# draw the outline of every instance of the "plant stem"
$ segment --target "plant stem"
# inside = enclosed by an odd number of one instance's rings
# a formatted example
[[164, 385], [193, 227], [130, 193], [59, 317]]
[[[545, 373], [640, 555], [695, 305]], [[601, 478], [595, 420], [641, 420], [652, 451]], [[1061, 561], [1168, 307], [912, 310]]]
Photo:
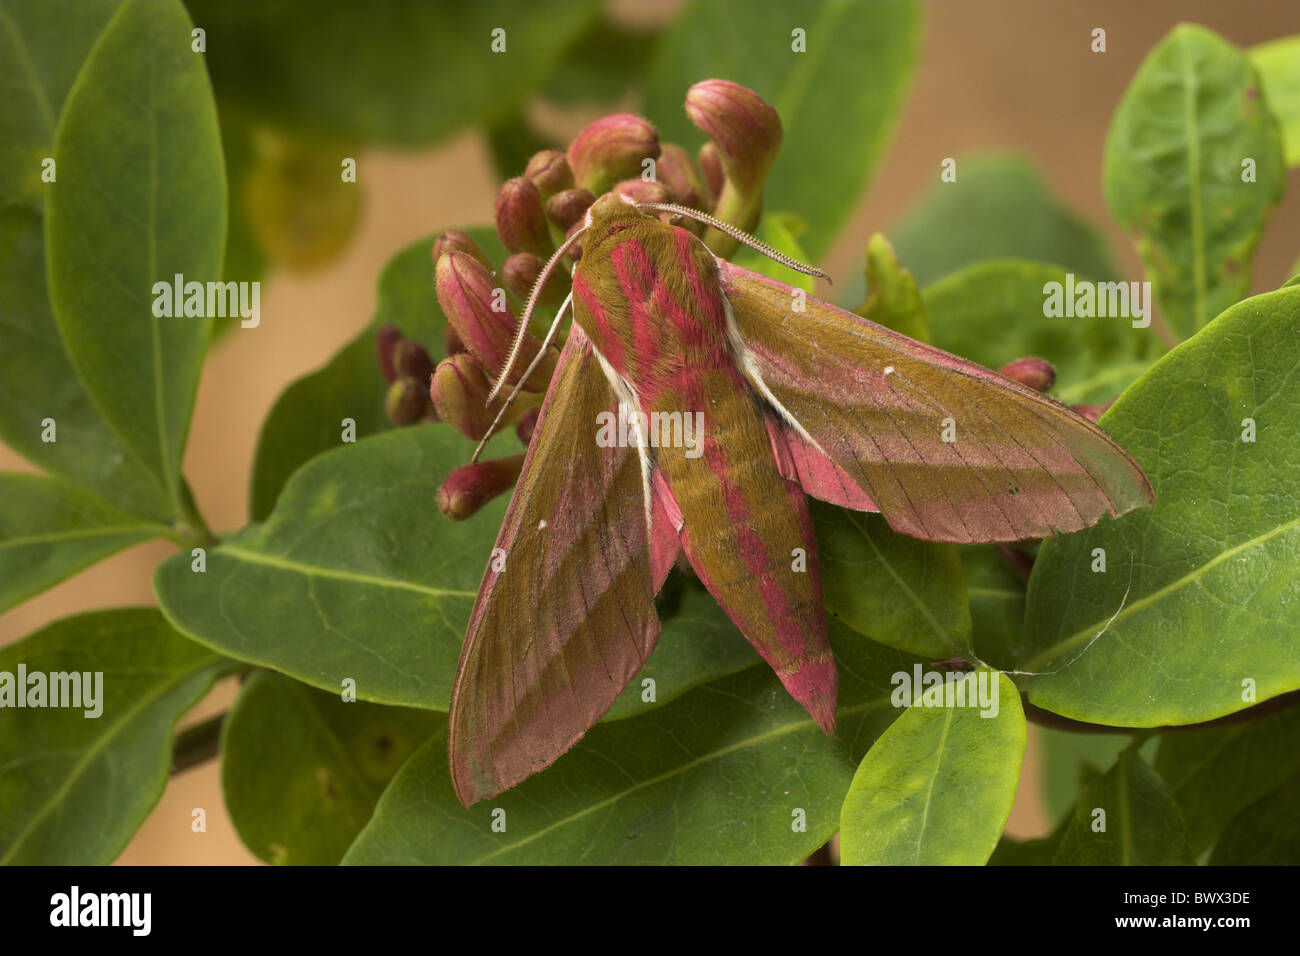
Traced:
[[178, 733], [174, 741], [172, 775], [177, 774], [212, 759], [217, 756], [221, 729], [226, 717], [226, 711]]

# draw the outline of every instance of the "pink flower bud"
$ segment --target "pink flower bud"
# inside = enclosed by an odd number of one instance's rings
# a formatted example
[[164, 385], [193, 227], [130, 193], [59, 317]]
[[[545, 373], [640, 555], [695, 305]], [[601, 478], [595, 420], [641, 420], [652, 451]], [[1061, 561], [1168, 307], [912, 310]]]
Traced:
[[432, 260], [435, 265], [443, 255], [455, 251], [466, 253], [470, 255], [490, 271], [493, 267], [485, 254], [473, 239], [465, 231], [454, 229], [448, 229], [436, 238], [433, 247]]
[[441, 361], [433, 373], [430, 394], [439, 418], [453, 426], [468, 438], [479, 440], [485, 435], [500, 407], [500, 398], [488, 405], [487, 398], [491, 385], [478, 361], [471, 354], [463, 352]]
[[546, 210], [548, 217], [562, 230], [566, 233], [582, 220], [588, 208], [594, 203], [596, 196], [587, 189], [568, 189], [554, 195], [547, 201]]
[[[691, 86], [686, 99], [686, 112], [693, 123], [710, 137], [717, 149], [725, 178], [713, 214], [745, 230], [750, 230], [757, 226], [761, 213], [763, 185], [781, 144], [782, 131], [779, 115], [754, 92], [730, 81], [708, 80]], [[735, 249], [736, 241], [714, 230], [705, 233], [704, 241], [716, 254], [725, 255]]]
[[543, 202], [556, 193], [572, 188], [574, 184], [573, 173], [563, 152], [555, 150], [544, 150], [532, 156], [523, 175], [537, 186]]
[[1034, 357], [1026, 357], [1014, 361], [1002, 367], [999, 371], [1001, 375], [1037, 391], [1045, 393], [1052, 388], [1056, 377], [1056, 371], [1052, 364], [1042, 359]]
[[453, 520], [462, 520], [471, 516], [488, 502], [512, 488], [517, 481], [523, 466], [524, 454], [518, 454], [510, 457], [488, 461], [482, 461], [461, 467], [450, 473], [444, 481], [438, 493], [438, 504], [444, 515]]
[[657, 158], [660, 153], [657, 129], [643, 119], [628, 112], [603, 117], [593, 122], [580, 133], [569, 146], [567, 158], [577, 185], [597, 195], [604, 193], [617, 181], [641, 174], [645, 158]]
[[695, 208], [704, 209], [707, 199], [706, 188], [697, 174], [685, 149], [675, 143], [664, 143], [657, 166], [657, 178], [670, 192], [672, 201]]
[[391, 422], [399, 427], [413, 424], [423, 419], [429, 400], [425, 387], [418, 381], [408, 378], [399, 378], [390, 387], [386, 397], [386, 413]]
[[397, 380], [398, 374], [394, 364], [394, 351], [403, 338], [402, 333], [394, 324], [387, 324], [379, 329], [376, 338], [376, 350], [378, 363], [385, 382], [390, 385]]
[[516, 434], [520, 441], [526, 445], [530, 444], [540, 413], [540, 406], [534, 406], [523, 412], [516, 424]]
[[[505, 260], [500, 273], [503, 283], [520, 299], [526, 302], [531, 293], [534, 285], [545, 265], [544, 261], [531, 253], [516, 253]], [[554, 270], [541, 292], [538, 301], [539, 306], [555, 309], [562, 304], [567, 295], [564, 279], [566, 274], [561, 270]]]
[[405, 340], [397, 344], [394, 354], [394, 364], [399, 377], [412, 379], [418, 382], [422, 389], [426, 387], [432, 375], [433, 363], [428, 353], [419, 343], [409, 340]]
[[613, 186], [611, 191], [627, 197], [638, 203], [666, 203], [672, 201], [672, 197], [668, 189], [662, 183], [655, 181], [647, 181], [638, 177], [621, 181]]
[[495, 217], [498, 233], [503, 244], [512, 252], [533, 252], [545, 258], [551, 254], [553, 247], [539, 190], [530, 180], [522, 177], [507, 180], [498, 192], [495, 203]]

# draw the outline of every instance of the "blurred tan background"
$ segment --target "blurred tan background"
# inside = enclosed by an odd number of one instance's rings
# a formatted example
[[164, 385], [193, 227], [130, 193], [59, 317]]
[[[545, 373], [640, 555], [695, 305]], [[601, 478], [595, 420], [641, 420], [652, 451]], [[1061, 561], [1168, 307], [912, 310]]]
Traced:
[[[1125, 275], [1136, 278], [1141, 270], [1131, 245], [1110, 218], [1101, 195], [1101, 150], [1113, 109], [1145, 53], [1179, 20], [1199, 21], [1244, 47], [1300, 31], [1300, 4], [1283, 0], [1224, 0], [1220, 2], [998, 2], [949, 0], [926, 4], [926, 23], [915, 83], [896, 137], [848, 228], [825, 265], [837, 279], [858, 269], [868, 234], [889, 228], [937, 179], [939, 160], [985, 149], [1017, 150], [1032, 158], [1065, 203], [1106, 231]], [[471, 131], [432, 150], [415, 153], [370, 152], [358, 157], [358, 183], [364, 194], [361, 226], [342, 257], [323, 272], [303, 277], [271, 273], [262, 280], [262, 325], [255, 331], [236, 330], [213, 349], [204, 372], [184, 466], [202, 512], [218, 534], [246, 524], [248, 480], [261, 422], [282, 390], [297, 377], [317, 368], [371, 320], [377, 276], [389, 257], [410, 241], [448, 226], [489, 222], [496, 185], [484, 136]], [[258, 862], [241, 845], [224, 811], [216, 762], [174, 777], [159, 805], [120, 860], [132, 864], [237, 864]], [[173, 550], [162, 542], [129, 549], [0, 617], [0, 640], [13, 641], [54, 619], [89, 609], [154, 603], [150, 582], [153, 568]], [[1257, 258], [1255, 290], [1280, 286], [1300, 251], [1300, 171], [1291, 171], [1285, 204], [1275, 212]], [[1049, 826], [1036, 788], [1038, 752], [1031, 726], [1030, 750], [1009, 832], [1017, 836], [1041, 835]], [[671, 16], [676, 4], [622, 0], [612, 4], [617, 16], [635, 22], [657, 22]], [[235, 694], [227, 681], [184, 721], [188, 724], [225, 709]], [[572, 133], [594, 115], [558, 117], [545, 110], [534, 113], [549, 129]], [[1105, 27], [1109, 52], [1089, 52], [1090, 30]], [[191, 809], [207, 810], [207, 833], [191, 833]], [[6, 448], [0, 452], [3, 468], [29, 468]]]

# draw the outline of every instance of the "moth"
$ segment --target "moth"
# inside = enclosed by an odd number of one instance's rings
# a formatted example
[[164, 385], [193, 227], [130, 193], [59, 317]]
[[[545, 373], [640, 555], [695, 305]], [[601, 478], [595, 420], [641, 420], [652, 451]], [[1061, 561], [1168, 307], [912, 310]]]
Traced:
[[[648, 659], [660, 631], [654, 599], [680, 552], [725, 612], [827, 735], [834, 733], [837, 672], [828, 640], [808, 495], [851, 509], [880, 512], [895, 531], [925, 540], [968, 543], [1022, 540], [1073, 531], [1152, 503], [1153, 492], [1141, 468], [1102, 429], [1036, 391], [808, 295], [797, 312], [792, 287], [714, 256], [693, 232], [660, 217], [665, 213], [702, 221], [801, 271], [820, 276], [707, 214], [672, 204], [640, 203], [611, 192], [599, 199], [539, 277], [497, 391], [514, 363], [539, 289], [568, 249], [581, 242], [571, 293], [546, 339], [549, 343], [570, 304], [574, 321], [545, 398], [522, 471], [473, 608], [450, 704], [449, 761], [455, 791], [465, 806], [497, 794], [552, 764], [601, 717]], [[676, 414], [700, 423], [695, 447], [680, 447], [644, 432]], [[597, 440], [610, 416], [629, 423], [635, 441]]]

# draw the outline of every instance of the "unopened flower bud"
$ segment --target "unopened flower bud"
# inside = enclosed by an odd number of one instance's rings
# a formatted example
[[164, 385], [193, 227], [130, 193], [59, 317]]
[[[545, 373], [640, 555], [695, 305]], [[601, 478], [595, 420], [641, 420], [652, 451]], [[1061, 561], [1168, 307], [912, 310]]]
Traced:
[[394, 364], [399, 377], [412, 379], [420, 383], [422, 388], [426, 386], [430, 379], [433, 371], [433, 363], [427, 351], [418, 343], [411, 340], [405, 340], [397, 344], [394, 354]]
[[686, 150], [674, 143], [664, 143], [657, 166], [657, 178], [670, 192], [672, 201], [694, 208], [704, 208], [707, 200], [706, 188], [698, 176]]
[[611, 191], [627, 197], [638, 203], [667, 203], [672, 201], [672, 197], [666, 186], [656, 181], [647, 181], [638, 177], [621, 181], [613, 186]]
[[497, 194], [494, 210], [497, 230], [503, 244], [511, 252], [531, 251], [546, 258], [553, 250], [540, 193], [536, 185], [526, 178], [516, 177], [505, 182]]
[[510, 457], [466, 465], [451, 472], [443, 482], [438, 495], [438, 504], [444, 515], [453, 520], [462, 520], [471, 516], [485, 504], [513, 487], [519, 478], [524, 462], [524, 454], [518, 454]]
[[554, 195], [547, 201], [546, 212], [551, 221], [566, 233], [582, 220], [587, 210], [594, 203], [596, 196], [587, 189], [568, 189]]
[[725, 183], [725, 176], [720, 155], [715, 144], [706, 142], [701, 148], [698, 156], [700, 168], [709, 191], [709, 209], [715, 208]]
[[413, 424], [421, 420], [424, 415], [429, 401], [427, 392], [423, 384], [411, 378], [398, 378], [390, 387], [386, 397], [386, 412], [390, 421], [399, 427]]
[[1026, 357], [1014, 361], [1002, 367], [998, 372], [1003, 376], [1044, 394], [1051, 389], [1055, 381], [1056, 373], [1054, 366], [1045, 360], [1034, 357]]
[[538, 189], [543, 202], [556, 193], [572, 188], [574, 184], [573, 173], [563, 152], [555, 150], [544, 150], [535, 154], [528, 163], [524, 174]]
[[[505, 366], [519, 322], [506, 301], [505, 289], [497, 286], [484, 267], [467, 254], [454, 252], [439, 259], [436, 270], [436, 292], [439, 303], [460, 340], [489, 374], [496, 375]], [[540, 348], [540, 342], [530, 334], [526, 334], [507, 381], [510, 385], [516, 383]], [[527, 388], [532, 391], [545, 390], [555, 363], [547, 359], [528, 381]]]
[[516, 424], [516, 434], [520, 441], [526, 445], [530, 444], [540, 413], [540, 406], [533, 406], [522, 413]]
[[[758, 223], [761, 212], [763, 185], [781, 144], [782, 130], [779, 115], [754, 92], [735, 83], [721, 80], [707, 80], [692, 86], [686, 96], [686, 111], [692, 122], [707, 135], [717, 148], [725, 178], [713, 214], [745, 230], [752, 230]], [[718, 254], [725, 255], [735, 248], [735, 241], [714, 230], [705, 234], [705, 242]]]
[[[501, 268], [501, 279], [510, 290], [522, 300], [527, 301], [537, 280], [545, 265], [544, 261], [539, 257], [530, 253], [516, 253], [506, 259]], [[554, 270], [539, 295], [538, 305], [548, 308], [558, 308], [566, 297], [563, 270]]]
[[394, 362], [394, 351], [403, 338], [402, 334], [395, 324], [386, 324], [378, 330], [376, 338], [376, 350], [378, 363], [385, 382], [390, 385], [397, 381], [398, 375]]
[[597, 195], [604, 193], [617, 181], [642, 174], [644, 159], [657, 159], [660, 153], [657, 129], [644, 119], [627, 112], [603, 117], [593, 122], [580, 133], [569, 146], [567, 158], [577, 185]]
[[453, 251], [466, 253], [470, 255], [490, 271], [492, 266], [486, 255], [472, 238], [465, 231], [454, 229], [448, 229], [436, 238], [433, 246], [432, 259], [435, 265], [442, 256]]
[[489, 405], [487, 399], [491, 386], [481, 365], [471, 354], [463, 352], [441, 361], [433, 373], [430, 394], [439, 419], [450, 424], [467, 437], [478, 441], [485, 435], [500, 407], [500, 398]]

